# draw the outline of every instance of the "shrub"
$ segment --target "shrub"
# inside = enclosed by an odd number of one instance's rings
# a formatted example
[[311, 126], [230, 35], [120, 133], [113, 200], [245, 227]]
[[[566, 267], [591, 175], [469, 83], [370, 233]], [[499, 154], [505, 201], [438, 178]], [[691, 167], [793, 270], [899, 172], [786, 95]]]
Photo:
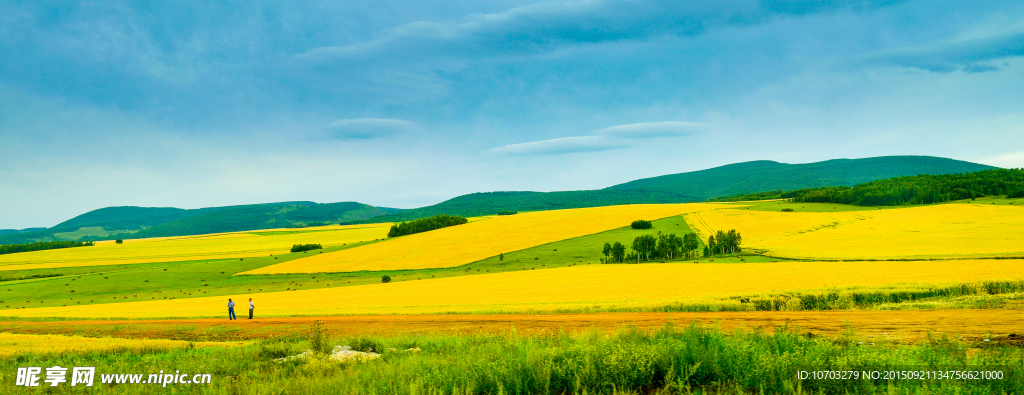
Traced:
[[319, 244], [297, 244], [292, 246], [291, 251], [292, 253], [312, 250], [322, 249], [322, 246]]
[[370, 338], [361, 337], [357, 338], [348, 340], [348, 344], [353, 350], [357, 351], [382, 353], [383, 348], [379, 342]]
[[649, 229], [653, 226], [651, 221], [643, 220], [636, 220], [631, 223], [631, 227], [634, 229]]
[[325, 353], [330, 352], [331, 348], [327, 334], [320, 320], [316, 320], [310, 327], [307, 333], [307, 337], [310, 345], [310, 349], [319, 352]]
[[784, 208], [780, 211], [785, 212], [793, 212], [795, 211], [791, 208]]
[[115, 242], [117, 244], [123, 244], [123, 240], [121, 239], [116, 239]]
[[391, 277], [388, 275], [383, 275], [381, 279], [382, 283], [387, 283], [391, 282]]

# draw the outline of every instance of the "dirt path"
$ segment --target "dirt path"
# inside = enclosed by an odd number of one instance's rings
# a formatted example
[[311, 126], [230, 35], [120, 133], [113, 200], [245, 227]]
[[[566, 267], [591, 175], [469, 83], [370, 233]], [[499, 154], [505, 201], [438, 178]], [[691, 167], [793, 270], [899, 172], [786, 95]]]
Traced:
[[595, 328], [610, 331], [630, 325], [642, 328], [657, 328], [670, 321], [681, 326], [696, 323], [717, 326], [727, 331], [739, 328], [768, 330], [788, 325], [789, 329], [821, 335], [835, 335], [849, 327], [861, 338], [919, 341], [930, 333], [977, 341], [993, 334], [1018, 340], [1024, 330], [1024, 311], [1009, 309], [987, 309], [981, 310], [879, 311], [794, 312], [646, 313], [553, 314], [545, 315], [412, 315], [293, 317], [245, 319], [234, 321], [219, 319], [86, 321], [0, 321], [0, 332], [47, 334], [71, 334], [141, 338], [163, 338], [187, 340], [240, 340], [301, 333], [312, 321], [321, 320], [334, 336], [403, 334], [501, 332], [513, 329], [524, 334], [537, 334], [558, 331], [577, 331]]

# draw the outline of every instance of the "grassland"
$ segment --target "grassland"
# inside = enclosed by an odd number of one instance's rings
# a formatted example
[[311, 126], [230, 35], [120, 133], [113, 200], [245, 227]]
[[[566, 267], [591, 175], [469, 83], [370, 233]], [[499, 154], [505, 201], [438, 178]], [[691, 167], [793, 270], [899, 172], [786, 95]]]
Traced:
[[[147, 374], [172, 369], [185, 373], [212, 373], [211, 385], [170, 384], [115, 385], [98, 383], [89, 392], [131, 394], [157, 391], [220, 394], [307, 393], [360, 394], [665, 394], [688, 393], [729, 394], [832, 394], [901, 394], [946, 393], [968, 394], [1019, 393], [1024, 389], [1021, 349], [1002, 346], [979, 347], [940, 337], [914, 346], [877, 339], [869, 341], [850, 331], [836, 336], [810, 337], [785, 328], [772, 332], [748, 331], [725, 332], [710, 327], [667, 327], [649, 332], [625, 327], [610, 335], [603, 331], [589, 331], [577, 334], [556, 332], [540, 336], [524, 336], [514, 331], [499, 334], [354, 336], [328, 339], [325, 345], [348, 345], [357, 349], [382, 351], [382, 358], [359, 364], [340, 364], [319, 356], [279, 364], [272, 359], [296, 354], [311, 347], [312, 341], [300, 336], [277, 337], [238, 347], [177, 349], [156, 353], [32, 353], [0, 360], [0, 380], [11, 382], [13, 373], [19, 366], [96, 366], [96, 376], [114, 373]], [[871, 371], [904, 370], [909, 367], [932, 370], [1001, 370], [1004, 379], [967, 383], [955, 380], [799, 380], [797, 370]]]
[[[592, 235], [560, 241], [506, 254], [501, 261], [495, 257], [454, 268], [330, 273], [313, 275], [293, 274], [238, 276], [233, 274], [309, 256], [322, 251], [303, 253], [288, 253], [252, 258], [150, 263], [19, 270], [0, 272], [0, 283], [0, 308], [23, 308], [91, 304], [97, 303], [110, 304], [144, 300], [180, 299], [214, 295], [232, 295], [242, 293], [279, 291], [373, 284], [379, 284], [383, 275], [389, 275], [394, 283], [426, 279], [560, 267], [599, 262], [601, 246], [606, 242], [628, 243], [638, 235], [660, 232], [681, 234], [690, 231], [679, 216], [654, 221], [654, 229], [634, 230], [628, 226]], [[755, 257], [716, 257], [715, 262], [766, 261], [770, 259]], [[324, 248], [324, 252], [331, 252], [375, 242], [371, 241]], [[263, 232], [249, 232], [265, 235], [293, 234], [296, 230], [271, 230]], [[17, 280], [12, 279], [59, 275], [58, 277]], [[474, 217], [471, 221], [485, 220]]]
[[142, 339], [102, 338], [75, 336], [53, 335], [40, 335], [0, 333], [0, 357], [9, 358], [16, 355], [29, 353], [40, 354], [77, 352], [118, 351], [124, 351], [147, 352], [180, 348], [227, 346], [237, 346], [241, 344], [237, 342], [200, 342], [160, 339]]
[[[215, 374], [212, 386], [176, 386], [168, 392], [232, 394], [245, 393], [596, 393], [1021, 393], [1024, 385], [1020, 330], [1024, 323], [1024, 274], [1021, 259], [979, 259], [1013, 256], [994, 246], [1019, 236], [962, 245], [1016, 229], [1020, 206], [979, 199], [977, 203], [886, 209], [779, 202], [749, 202], [709, 205], [623, 206], [640, 211], [606, 212], [591, 223], [562, 211], [473, 219], [471, 224], [381, 241], [387, 225], [370, 230], [349, 228], [277, 229], [185, 238], [145, 240], [75, 249], [105, 248], [141, 255], [105, 261], [99, 258], [10, 265], [0, 275], [0, 350], [25, 350], [0, 358], [0, 381], [12, 380], [16, 366], [97, 366], [98, 373], [153, 373], [166, 369]], [[737, 229], [744, 235], [744, 246], [769, 251], [769, 256], [745, 254], [645, 264], [598, 264], [604, 242], [627, 243], [641, 234], [688, 233], [693, 227], [706, 239], [707, 231]], [[874, 381], [836, 384], [795, 380], [794, 369], [889, 369], [908, 367], [955, 368], [997, 366], [1013, 374], [1012, 380], [966, 385], [957, 382], [893, 383]], [[849, 229], [913, 245], [921, 242], [940, 253], [926, 259], [887, 261], [874, 259], [907, 259], [876, 246], [887, 241], [866, 241], [871, 261], [790, 260], [773, 257], [777, 245], [836, 254], [849, 240], [827, 234], [861, 223], [879, 223], [881, 227]], [[311, 346], [304, 334], [314, 319], [323, 319], [332, 343], [383, 350], [383, 358], [360, 365], [338, 364], [319, 356], [304, 362], [274, 363], [272, 359], [299, 353]], [[323, 261], [325, 257], [360, 256], [366, 264], [331, 268], [340, 272], [239, 275]], [[257, 320], [227, 321], [226, 298], [238, 300], [240, 317], [249, 296], [257, 302]], [[165, 241], [181, 242], [167, 256], [124, 248]], [[157, 386], [98, 385], [93, 392], [152, 393]], [[629, 324], [649, 331], [668, 322], [706, 325], [645, 332], [621, 327]], [[270, 249], [251, 256], [201, 255], [205, 252], [231, 254], [245, 246]], [[289, 254], [288, 246], [321, 242], [323, 250]], [[637, 218], [656, 219], [651, 230], [634, 230], [625, 225]], [[433, 242], [453, 253], [434, 258]], [[521, 248], [505, 239], [532, 239]], [[343, 238], [342, 232], [365, 232], [365, 236]], [[198, 342], [256, 340], [247, 344]], [[382, 275], [391, 275], [392, 283], [381, 284]], [[414, 346], [422, 352], [402, 352]], [[220, 250], [201, 250], [215, 244]]]
[[394, 270], [457, 267], [508, 252], [516, 251], [553, 242], [597, 233], [618, 228], [637, 219], [657, 219], [716, 207], [716, 204], [668, 204], [664, 205], [630, 205], [524, 213], [514, 215], [493, 217], [487, 220], [386, 240], [385, 242], [335, 253], [319, 255], [250, 271], [242, 274], [314, 273]]
[[697, 263], [581, 265], [543, 270], [527, 270], [396, 283], [274, 292], [254, 292], [176, 299], [126, 302], [116, 307], [102, 304], [0, 310], [0, 316], [19, 317], [114, 318], [217, 317], [224, 315], [227, 298], [238, 300], [256, 299], [262, 316], [361, 314], [409, 314], [465, 312], [553, 311], [598, 306], [640, 307], [680, 303], [700, 303], [735, 295], [896, 284], [943, 284], [990, 280], [1022, 279], [1020, 268], [1023, 260], [911, 261], [895, 263], [879, 261], [857, 262], [781, 262], [730, 264]]
[[123, 244], [117, 244], [112, 241], [103, 241], [80, 251], [47, 250], [5, 255], [0, 256], [0, 271], [106, 265], [124, 265], [145, 263], [247, 258], [286, 253], [293, 244], [317, 243], [326, 246], [335, 246], [385, 238], [390, 224], [374, 224], [370, 225], [335, 226], [289, 230], [276, 230], [148, 239], [125, 240]]
[[836, 259], [851, 260], [874, 259], [929, 259], [997, 257], [1024, 257], [1024, 226], [1024, 208], [1008, 205], [946, 204], [898, 209], [857, 211], [813, 212], [776, 212], [740, 209], [709, 210], [685, 215], [689, 225], [705, 239], [713, 230], [736, 229], [743, 235], [745, 246], [770, 256], [800, 259]]

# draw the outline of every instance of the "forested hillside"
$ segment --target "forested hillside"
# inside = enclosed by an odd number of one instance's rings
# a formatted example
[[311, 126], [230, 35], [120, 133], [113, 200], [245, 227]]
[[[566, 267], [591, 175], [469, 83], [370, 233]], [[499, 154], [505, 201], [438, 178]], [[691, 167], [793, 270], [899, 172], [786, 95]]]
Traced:
[[597, 190], [550, 192], [494, 192], [463, 195], [438, 204], [373, 218], [371, 222], [397, 222], [443, 214], [474, 216], [495, 214], [501, 211], [532, 211], [603, 206], [636, 203], [673, 203], [705, 201], [722, 196], [828, 186], [850, 186], [878, 179], [910, 175], [964, 173], [995, 168], [990, 166], [950, 159], [924, 156], [892, 156], [860, 159], [839, 159], [806, 164], [788, 164], [770, 161], [757, 161], [734, 164], [699, 171], [642, 179]]
[[380, 208], [355, 202], [319, 204], [311, 202], [287, 202], [236, 207], [175, 221], [145, 229], [132, 235], [136, 238], [202, 234], [297, 226], [319, 226], [366, 219], [387, 214], [395, 210]]
[[718, 201], [733, 201], [779, 199], [789, 199], [795, 202], [822, 203], [834, 203], [864, 206], [894, 206], [938, 203], [989, 196], [1004, 196], [1010, 198], [1024, 198], [1024, 169], [996, 169], [960, 174], [907, 176], [874, 181], [849, 187], [827, 187], [737, 195], [714, 199]]
[[25, 232], [13, 232], [0, 236], [0, 244], [22, 244], [43, 241], [124, 239], [150, 237], [162, 237], [238, 231], [279, 227], [295, 227], [334, 224], [342, 222], [366, 219], [399, 211], [395, 209], [381, 208], [355, 202], [319, 204], [312, 202], [283, 202], [276, 203], [205, 208], [188, 210], [175, 208], [111, 207], [95, 210], [76, 217], [50, 228]]

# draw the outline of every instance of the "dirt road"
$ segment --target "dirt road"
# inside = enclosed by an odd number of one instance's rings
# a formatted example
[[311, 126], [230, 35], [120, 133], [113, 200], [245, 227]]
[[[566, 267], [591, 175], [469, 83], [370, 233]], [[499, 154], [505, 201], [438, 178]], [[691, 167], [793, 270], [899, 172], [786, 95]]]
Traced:
[[656, 313], [622, 313], [518, 315], [512, 314], [486, 315], [397, 315], [363, 316], [285, 317], [230, 320], [225, 319], [36, 321], [0, 321], [0, 331], [13, 333], [64, 334], [142, 338], [162, 338], [186, 340], [240, 340], [301, 333], [315, 320], [320, 320], [334, 336], [447, 333], [462, 334], [483, 332], [492, 333], [514, 330], [522, 334], [539, 334], [560, 331], [579, 331], [594, 328], [610, 331], [629, 326], [647, 329], [662, 327], [667, 321], [679, 325], [699, 324], [716, 326], [728, 332], [737, 328], [769, 330], [784, 326], [801, 333], [829, 336], [850, 328], [860, 337], [878, 339], [917, 341], [929, 335], [978, 340], [994, 335], [1019, 339], [1024, 329], [1024, 311], [1008, 309], [987, 309], [981, 310], [879, 311]]

